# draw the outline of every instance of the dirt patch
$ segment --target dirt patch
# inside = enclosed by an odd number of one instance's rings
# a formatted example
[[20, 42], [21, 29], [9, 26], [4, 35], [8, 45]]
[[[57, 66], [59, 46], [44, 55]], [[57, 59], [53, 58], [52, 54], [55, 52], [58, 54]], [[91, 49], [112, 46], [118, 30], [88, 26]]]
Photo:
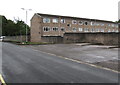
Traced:
[[119, 68], [120, 60], [108, 60], [110, 61], [106, 61], [93, 63], [92, 64], [104, 67], [112, 69], [118, 71], [120, 71], [120, 66]]

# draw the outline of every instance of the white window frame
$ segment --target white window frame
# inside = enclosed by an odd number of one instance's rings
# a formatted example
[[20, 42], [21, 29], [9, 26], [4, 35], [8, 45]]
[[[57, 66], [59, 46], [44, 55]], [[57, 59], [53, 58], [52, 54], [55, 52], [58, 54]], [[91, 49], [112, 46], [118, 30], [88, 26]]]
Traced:
[[[56, 31], [55, 32], [59, 31], [59, 29], [59, 28], [57, 27], [52, 27], [52, 31]], [[58, 30], [53, 30], [53, 28], [57, 29], [55, 28], [57, 28]]]
[[108, 28], [108, 32], [111, 32], [110, 28], [109, 30]]
[[60, 22], [62, 23], [66, 23], [65, 19], [61, 19]]
[[[50, 23], [50, 18], [43, 18], [43, 23]], [[47, 22], [47, 20], [48, 20], [48, 21]]]
[[79, 28], [79, 31], [82, 32], [83, 30], [83, 28]]
[[104, 28], [101, 28], [101, 32], [104, 32], [105, 31]]
[[58, 23], [58, 18], [55, 18], [53, 19], [52, 20], [53, 23]]
[[116, 28], [118, 28], [118, 24], [116, 24]]
[[95, 24], [95, 22], [91, 21], [90, 24], [92, 26], [96, 25]]
[[[73, 32], [77, 32], [77, 28], [73, 27], [72, 30]], [[74, 31], [74, 29], [75, 29], [75, 30]]]
[[114, 23], [113, 25], [112, 23], [112, 27], [115, 27]]
[[[78, 20], [72, 20], [72, 24], [77, 24], [77, 21]], [[76, 23], [74, 23], [75, 21]]]
[[79, 26], [80, 25], [83, 25], [83, 21], [78, 21]]
[[[47, 26], [44, 26], [43, 29], [44, 32], [48, 32], [51, 31], [51, 28]], [[48, 31], [44, 30], [47, 28], [48, 28]]]
[[87, 25], [85, 24], [86, 22], [88, 26], [89, 24], [89, 22], [88, 21], [84, 21], [84, 25]]

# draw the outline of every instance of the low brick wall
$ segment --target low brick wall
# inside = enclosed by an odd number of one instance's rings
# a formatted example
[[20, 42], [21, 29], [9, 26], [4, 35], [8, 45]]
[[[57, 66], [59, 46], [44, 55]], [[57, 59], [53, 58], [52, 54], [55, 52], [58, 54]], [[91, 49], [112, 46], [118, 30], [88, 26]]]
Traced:
[[[16, 41], [26, 41], [26, 36], [22, 35], [24, 36], [6, 36], [4, 39], [4, 41], [7, 41], [11, 40]], [[28, 35], [28, 41], [30, 41], [30, 37]]]
[[78, 43], [82, 42], [91, 43], [99, 43], [107, 45], [118, 45], [119, 44], [120, 36], [119, 38], [119, 33], [65, 33], [64, 35], [63, 42], [66, 43]]
[[46, 42], [57, 43], [63, 43], [63, 38], [60, 36], [42, 36], [41, 38], [42, 42]]

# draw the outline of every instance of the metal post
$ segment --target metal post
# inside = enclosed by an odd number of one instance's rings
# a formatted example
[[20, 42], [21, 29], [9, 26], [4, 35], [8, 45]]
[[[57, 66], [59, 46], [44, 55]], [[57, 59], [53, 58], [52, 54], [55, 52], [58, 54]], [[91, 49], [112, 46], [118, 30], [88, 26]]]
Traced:
[[27, 23], [27, 19], [28, 11], [31, 11], [33, 9], [27, 9], [21, 8], [21, 9], [26, 11], [26, 42], [28, 42], [28, 36]]
[[27, 28], [27, 9], [26, 12], [26, 42], [28, 42], [27, 33], [28, 35]]

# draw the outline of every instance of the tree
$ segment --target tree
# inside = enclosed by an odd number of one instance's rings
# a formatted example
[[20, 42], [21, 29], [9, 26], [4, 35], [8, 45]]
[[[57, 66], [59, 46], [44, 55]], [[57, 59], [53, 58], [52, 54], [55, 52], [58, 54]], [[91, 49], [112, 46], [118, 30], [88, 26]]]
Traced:
[[22, 35], [26, 35], [26, 25], [28, 30], [28, 36], [30, 33], [30, 27], [23, 22], [25, 21], [20, 20], [16, 20], [16, 22], [15, 22], [11, 20], [7, 20], [5, 16], [2, 16], [2, 35], [5, 36], [11, 36]]

